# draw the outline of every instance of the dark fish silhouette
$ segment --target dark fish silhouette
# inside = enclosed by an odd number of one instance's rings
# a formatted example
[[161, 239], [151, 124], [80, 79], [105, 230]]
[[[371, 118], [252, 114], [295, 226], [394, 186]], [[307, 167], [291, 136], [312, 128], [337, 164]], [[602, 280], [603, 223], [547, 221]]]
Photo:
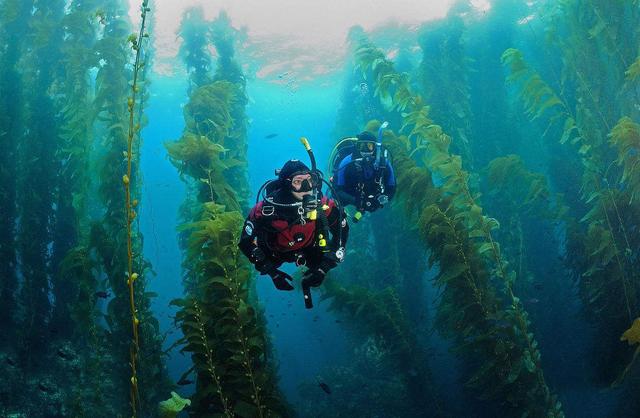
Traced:
[[329, 386], [325, 383], [324, 382], [320, 382], [319, 385], [325, 393], [330, 394], [331, 394], [331, 390]]
[[278, 136], [278, 133], [273, 133], [269, 134], [263, 137], [266, 139], [270, 139]]
[[95, 296], [101, 298], [105, 299], [106, 298], [110, 296], [110, 293], [105, 291], [97, 291], [96, 293], [95, 291]]
[[38, 385], [38, 389], [43, 392], [46, 393], [50, 393], [53, 391], [52, 388], [49, 387], [42, 383], [39, 383]]
[[65, 360], [68, 360], [73, 358], [73, 355], [67, 352], [62, 349], [60, 349], [57, 351], [57, 355], [61, 358]]
[[323, 391], [328, 394], [331, 394], [331, 390], [329, 386], [325, 383], [320, 381], [316, 375], [316, 380], [318, 383], [318, 384]]
[[8, 357], [7, 356], [6, 361], [9, 365], [14, 366], [16, 365], [16, 363], [12, 358]]
[[186, 378], [181, 378], [177, 383], [177, 385], [183, 386], [188, 385], [193, 383], [193, 381]]

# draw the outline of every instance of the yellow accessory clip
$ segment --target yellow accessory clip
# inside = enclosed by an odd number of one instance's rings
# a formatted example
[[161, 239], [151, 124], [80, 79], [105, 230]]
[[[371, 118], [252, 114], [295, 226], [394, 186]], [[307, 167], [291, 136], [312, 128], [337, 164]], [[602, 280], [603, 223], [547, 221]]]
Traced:
[[318, 237], [318, 245], [321, 247], [325, 247], [327, 244], [323, 234], [319, 234]]
[[363, 214], [359, 211], [357, 211], [354, 216], [355, 220], [358, 221], [362, 218]]

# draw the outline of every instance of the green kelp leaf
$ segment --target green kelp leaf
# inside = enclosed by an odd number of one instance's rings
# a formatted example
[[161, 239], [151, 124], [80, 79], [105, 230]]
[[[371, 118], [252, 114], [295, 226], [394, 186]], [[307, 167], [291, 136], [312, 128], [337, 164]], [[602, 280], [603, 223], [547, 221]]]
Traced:
[[627, 81], [632, 82], [639, 78], [640, 78], [640, 55], [631, 65], [627, 71], [625, 72], [625, 76]]
[[565, 120], [565, 124], [563, 130], [563, 134], [560, 140], [560, 143], [563, 144], [567, 142], [570, 138], [573, 131], [573, 130], [577, 129], [574, 118], [569, 117]]
[[451, 280], [456, 278], [463, 274], [468, 270], [467, 265], [460, 263], [448, 268], [437, 277], [437, 282], [439, 285], [443, 285]]
[[253, 405], [241, 400], [239, 400], [234, 407], [234, 411], [239, 417], [244, 418], [253, 418], [258, 416], [258, 409]]
[[178, 413], [182, 411], [185, 407], [191, 405], [191, 400], [183, 398], [175, 392], [171, 392], [171, 398], [167, 400], [163, 401], [158, 404], [158, 414], [160, 418], [173, 418], [177, 417]]
[[484, 227], [486, 231], [491, 231], [500, 228], [500, 224], [497, 219], [489, 217], [485, 217], [487, 218], [484, 218]]
[[515, 364], [512, 364], [511, 368], [507, 377], [506, 381], [510, 384], [517, 380], [519, 376], [522, 369], [523, 363], [522, 359], [519, 361], [515, 362]]
[[596, 25], [592, 28], [589, 31], [590, 38], [594, 38], [598, 36], [606, 27], [606, 23], [604, 20], [600, 19]]
[[494, 362], [488, 359], [479, 370], [469, 378], [465, 384], [467, 386], [473, 387], [477, 387], [480, 385], [488, 378], [493, 374], [490, 373], [495, 366]]
[[485, 242], [487, 243], [483, 243], [478, 249], [479, 254], [483, 254], [488, 251], [492, 250], [493, 247], [491, 243], [489, 242]]
[[538, 118], [548, 109], [556, 105], [560, 105], [562, 104], [560, 100], [554, 95], [547, 99], [538, 109], [535, 115], [532, 120], [534, 120]]
[[526, 350], [524, 353], [524, 364], [529, 372], [533, 374], [536, 369], [536, 367], [531, 355], [530, 351]]
[[590, 149], [591, 149], [591, 145], [585, 144], [583, 144], [580, 148], [578, 152], [579, 152], [579, 154], [583, 155], [587, 154]]
[[627, 341], [629, 345], [633, 345], [639, 343], [640, 343], [640, 318], [636, 318], [630, 328], [624, 332], [620, 338], [620, 341]]

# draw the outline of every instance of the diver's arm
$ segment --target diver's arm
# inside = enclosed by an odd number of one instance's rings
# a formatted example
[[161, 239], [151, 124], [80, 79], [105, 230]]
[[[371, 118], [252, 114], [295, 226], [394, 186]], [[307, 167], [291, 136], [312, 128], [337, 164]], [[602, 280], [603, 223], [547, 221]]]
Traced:
[[252, 259], [252, 254], [255, 249], [258, 248], [257, 244], [256, 217], [255, 215], [258, 209], [258, 204], [253, 208], [252, 208], [244, 223], [240, 239], [238, 245], [240, 249], [247, 258], [251, 261]]
[[277, 261], [269, 253], [264, 251], [259, 244], [259, 238], [257, 232], [258, 228], [262, 228], [262, 220], [259, 215], [261, 208], [261, 204], [257, 204], [250, 212], [244, 224], [242, 232], [238, 246], [243, 253], [261, 274], [266, 274], [275, 269], [278, 265]]
[[345, 192], [342, 188], [336, 187], [335, 190], [336, 190], [337, 198], [343, 206], [352, 205], [356, 205], [356, 201], [355, 197]]
[[341, 164], [336, 174], [336, 178], [334, 186], [337, 196], [336, 196], [343, 207], [349, 205], [356, 205], [356, 198], [350, 194], [345, 190], [352, 188], [349, 180], [354, 178], [353, 168], [353, 164], [350, 163], [350, 158], [346, 157]]

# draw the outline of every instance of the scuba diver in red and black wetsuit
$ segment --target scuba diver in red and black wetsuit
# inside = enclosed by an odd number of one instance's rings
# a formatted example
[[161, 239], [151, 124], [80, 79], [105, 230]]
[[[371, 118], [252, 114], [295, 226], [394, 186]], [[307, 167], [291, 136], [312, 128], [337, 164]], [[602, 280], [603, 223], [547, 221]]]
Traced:
[[302, 140], [311, 158], [312, 165], [311, 169], [298, 160], [289, 160], [277, 173], [277, 179], [268, 181], [260, 188], [256, 205], [251, 210], [244, 224], [239, 247], [261, 274], [269, 275], [278, 290], [293, 290], [292, 277], [278, 268], [285, 262], [294, 262], [299, 266], [308, 267], [303, 277], [302, 284], [306, 308], [312, 308], [310, 288], [320, 286], [329, 270], [337, 266], [344, 256], [344, 249], [348, 234], [348, 225], [344, 213], [335, 200], [321, 196], [322, 173], [316, 169], [315, 159], [306, 139]]

